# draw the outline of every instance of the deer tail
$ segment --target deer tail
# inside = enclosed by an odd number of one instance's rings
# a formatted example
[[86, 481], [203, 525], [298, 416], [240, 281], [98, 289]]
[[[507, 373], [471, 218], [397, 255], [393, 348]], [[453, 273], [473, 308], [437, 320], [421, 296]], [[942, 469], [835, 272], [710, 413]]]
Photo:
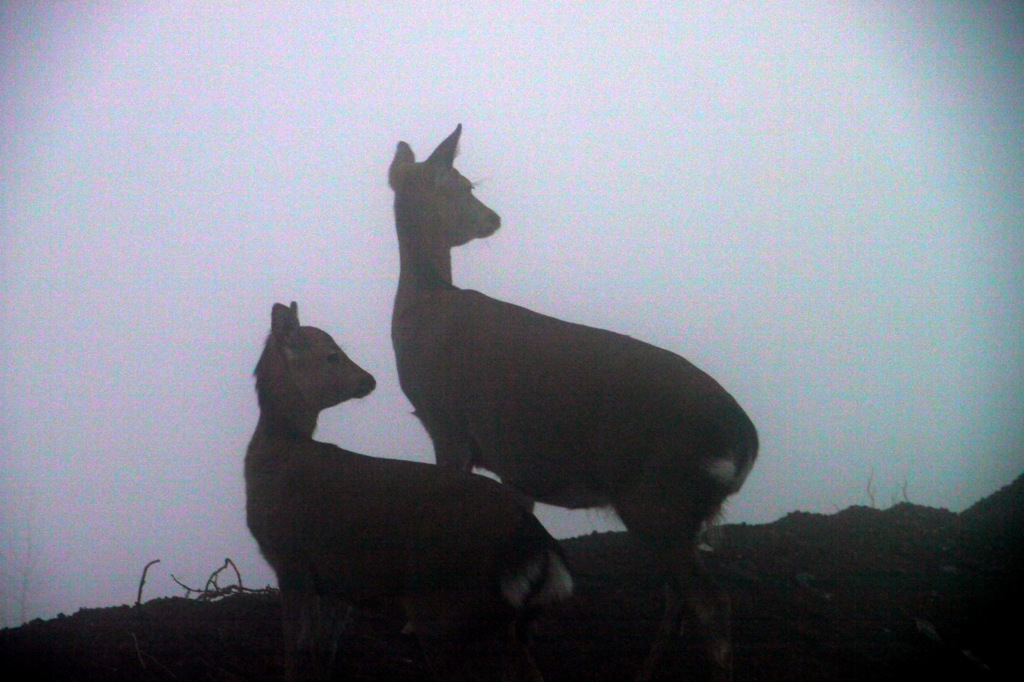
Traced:
[[506, 601], [517, 611], [527, 611], [569, 598], [573, 591], [573, 579], [566, 564], [564, 553], [561, 548], [532, 514], [524, 513], [520, 528], [506, 561], [506, 570], [501, 574], [500, 581], [501, 592]]

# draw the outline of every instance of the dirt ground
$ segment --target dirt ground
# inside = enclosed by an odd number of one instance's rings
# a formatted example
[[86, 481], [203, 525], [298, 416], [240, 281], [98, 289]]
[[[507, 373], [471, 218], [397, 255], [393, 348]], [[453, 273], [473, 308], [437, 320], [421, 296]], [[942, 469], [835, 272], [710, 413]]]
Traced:
[[[831, 515], [794, 512], [769, 525], [724, 525], [707, 561], [732, 598], [736, 680], [891, 680], [928, 679], [983, 680], [1024, 679], [1024, 665], [1015, 650], [1024, 631], [1019, 620], [1024, 599], [1024, 476], [960, 514], [903, 503], [884, 510], [855, 506]], [[271, 680], [281, 678], [279, 603], [273, 590], [206, 599], [164, 598], [133, 606], [93, 609], [0, 631], [0, 669], [16, 680]], [[660, 616], [663, 592], [624, 533], [604, 533], [563, 541], [577, 582], [577, 596], [537, 621], [532, 649], [538, 665], [548, 681], [629, 681], [645, 654]], [[344, 679], [412, 681], [428, 679], [416, 642], [400, 635], [401, 621], [365, 616], [358, 619], [340, 650]]]

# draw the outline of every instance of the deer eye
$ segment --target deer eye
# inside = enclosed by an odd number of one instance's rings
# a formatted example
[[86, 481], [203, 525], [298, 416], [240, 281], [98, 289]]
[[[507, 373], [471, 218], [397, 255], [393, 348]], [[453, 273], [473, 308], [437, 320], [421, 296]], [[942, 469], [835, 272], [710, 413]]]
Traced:
[[341, 356], [339, 352], [331, 352], [326, 357], [326, 361], [330, 364], [340, 364]]

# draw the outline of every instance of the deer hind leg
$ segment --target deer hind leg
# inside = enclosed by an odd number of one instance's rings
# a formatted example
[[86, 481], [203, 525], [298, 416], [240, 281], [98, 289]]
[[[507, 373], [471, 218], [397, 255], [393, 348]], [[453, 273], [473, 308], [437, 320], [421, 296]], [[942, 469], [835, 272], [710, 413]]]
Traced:
[[664, 577], [666, 585], [666, 605], [661, 625], [648, 657], [635, 678], [639, 681], [692, 677], [698, 669], [697, 679], [732, 680], [732, 662], [729, 627], [729, 602], [727, 594], [716, 582], [701, 559], [698, 538], [705, 521], [714, 515], [721, 503], [705, 487], [694, 482], [697, 477], [680, 475], [673, 465], [668, 472], [654, 469], [645, 472], [644, 480], [613, 506], [639, 546], [649, 552], [655, 569]]
[[[732, 662], [729, 626], [730, 607], [728, 595], [716, 582], [704, 565], [695, 547], [680, 546], [658, 556], [658, 552], [652, 552], [665, 576], [665, 610], [659, 630], [648, 656], [636, 677], [637, 681], [695, 676], [699, 679], [711, 679], [724, 682], [732, 679]], [[655, 545], [641, 540], [641, 544]]]
[[544, 682], [527, 649], [519, 623], [507, 605], [495, 602], [492, 608], [481, 609], [479, 600], [470, 598], [470, 603], [459, 603], [458, 597], [422, 595], [418, 598], [407, 602], [410, 620], [414, 625], [416, 634], [429, 664], [436, 678], [448, 682], [494, 681], [509, 682]]
[[681, 549], [680, 551], [690, 555], [677, 562], [675, 576], [667, 579], [666, 592], [674, 592], [676, 596], [668, 600], [681, 602], [683, 618], [673, 623], [664, 623], [662, 627], [671, 626], [681, 643], [690, 642], [703, 653], [699, 661], [707, 678], [727, 682], [732, 679], [732, 654], [730, 634], [730, 602], [727, 594], [717, 583], [704, 565], [698, 550]]

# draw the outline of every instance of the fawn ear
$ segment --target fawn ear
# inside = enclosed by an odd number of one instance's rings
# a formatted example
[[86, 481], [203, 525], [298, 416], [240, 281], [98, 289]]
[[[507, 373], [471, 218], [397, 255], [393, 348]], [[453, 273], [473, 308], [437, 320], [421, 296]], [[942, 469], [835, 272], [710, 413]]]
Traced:
[[388, 180], [392, 189], [396, 189], [409, 165], [415, 162], [415, 156], [410, 146], [406, 142], [402, 141], [398, 143], [395, 155], [389, 169]]
[[462, 129], [461, 123], [459, 123], [452, 134], [441, 143], [427, 159], [426, 163], [447, 168], [451, 168], [458, 151], [458, 144]]
[[297, 304], [293, 301], [289, 307], [279, 303], [275, 303], [272, 309], [272, 316], [271, 333], [286, 345], [290, 345], [298, 331], [300, 326], [298, 316]]

